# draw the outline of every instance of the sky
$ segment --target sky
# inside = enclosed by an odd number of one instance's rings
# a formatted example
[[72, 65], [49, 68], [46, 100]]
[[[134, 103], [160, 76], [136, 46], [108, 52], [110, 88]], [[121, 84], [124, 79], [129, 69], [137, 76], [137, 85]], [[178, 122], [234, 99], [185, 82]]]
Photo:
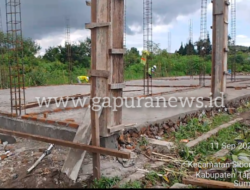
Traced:
[[[79, 41], [84, 41], [86, 37], [90, 37], [90, 31], [84, 28], [85, 24], [90, 22], [90, 7], [86, 6], [85, 0], [21, 0], [23, 36], [34, 39], [42, 48], [39, 54], [43, 55], [48, 47], [60, 45], [64, 44], [66, 36], [66, 17], [70, 17], [71, 37], [71, 41], [76, 43]], [[193, 42], [197, 41], [200, 35], [200, 14], [201, 0], [153, 0], [153, 42], [159, 44], [162, 49], [168, 49], [168, 33], [171, 32], [171, 52], [173, 52], [179, 48], [181, 43], [187, 43], [189, 36], [189, 26], [190, 20], [192, 20], [193, 26]], [[127, 48], [136, 47], [141, 51], [143, 46], [143, 35], [142, 31], [143, 19], [143, 0], [126, 0], [127, 9], [126, 14], [127, 25], [126, 44]], [[237, 0], [237, 15], [236, 44], [239, 45], [250, 46], [250, 0]], [[208, 0], [207, 25], [207, 29], [211, 37], [212, 13], [212, 5], [210, 0]], [[6, 30], [6, 21], [5, 0], [0, 0], [0, 6], [2, 15], [3, 29]], [[229, 35], [231, 30], [229, 21]]]

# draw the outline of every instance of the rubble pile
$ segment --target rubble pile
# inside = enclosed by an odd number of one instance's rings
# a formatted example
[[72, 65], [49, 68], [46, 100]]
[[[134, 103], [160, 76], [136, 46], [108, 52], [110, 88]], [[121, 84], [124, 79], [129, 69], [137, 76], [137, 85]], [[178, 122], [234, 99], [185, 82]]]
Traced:
[[174, 121], [175, 120], [169, 120], [165, 122], [160, 123], [150, 124], [147, 126], [143, 127], [138, 130], [137, 128], [133, 128], [126, 130], [119, 136], [118, 141], [119, 148], [126, 149], [134, 150], [134, 149], [138, 148], [138, 142], [141, 136], [145, 136], [148, 138], [156, 139], [160, 140], [166, 137], [167, 135], [172, 133], [178, 131], [179, 127], [182, 126], [186, 126], [190, 119], [194, 118], [198, 118], [201, 122], [203, 121], [202, 117], [206, 115], [206, 118], [210, 118], [215, 116], [223, 112], [227, 113], [231, 115], [235, 114], [237, 112], [237, 108], [241, 107], [245, 108], [244, 107], [248, 106], [250, 99], [250, 97], [246, 97], [248, 98], [242, 98], [238, 100], [226, 103], [225, 108], [217, 108], [202, 110], [198, 111], [198, 112], [186, 115], [182, 118], [179, 117], [179, 118]]

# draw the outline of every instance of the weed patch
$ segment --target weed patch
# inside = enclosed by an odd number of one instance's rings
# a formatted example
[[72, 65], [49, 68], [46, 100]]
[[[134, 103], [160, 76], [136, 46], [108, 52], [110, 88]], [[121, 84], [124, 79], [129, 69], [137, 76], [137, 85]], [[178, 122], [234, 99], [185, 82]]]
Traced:
[[213, 154], [218, 151], [221, 150], [223, 144], [232, 144], [236, 141], [234, 140], [239, 134], [239, 133], [243, 131], [244, 127], [239, 123], [237, 123], [227, 128], [220, 130], [217, 134], [212, 136], [208, 139], [200, 143], [195, 147], [191, 149], [190, 149], [185, 146], [185, 148], [180, 148], [180, 155], [183, 159], [191, 161], [195, 160], [198, 161], [205, 161], [210, 158], [208, 156]]
[[209, 120], [210, 119], [204, 119], [203, 117], [203, 120], [199, 121], [199, 119], [195, 118], [190, 120], [186, 126], [180, 126], [179, 130], [174, 134], [175, 136], [175, 140], [178, 142], [183, 139], [191, 139], [196, 138], [202, 134], [207, 132], [226, 122], [230, 121], [231, 117], [230, 115], [226, 114], [221, 114], [217, 116], [216, 116], [213, 118]]
[[120, 182], [120, 178], [118, 177], [109, 178], [107, 177], [101, 177], [101, 179], [97, 180], [96, 179], [94, 180], [92, 185], [91, 188], [99, 188], [97, 189], [101, 188], [99, 189], [104, 188], [111, 188], [119, 182]]
[[141, 189], [142, 187], [142, 183], [139, 181], [135, 181], [133, 182], [129, 182], [125, 184], [120, 186], [120, 188], [133, 189]]

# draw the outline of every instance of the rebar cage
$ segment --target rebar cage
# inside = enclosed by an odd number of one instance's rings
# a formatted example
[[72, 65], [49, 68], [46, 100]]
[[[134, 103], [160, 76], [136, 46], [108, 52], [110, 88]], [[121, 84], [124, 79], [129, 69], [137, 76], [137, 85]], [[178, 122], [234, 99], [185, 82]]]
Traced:
[[9, 78], [10, 98], [11, 106], [11, 110], [12, 116], [15, 112], [16, 116], [21, 116], [23, 112], [26, 113], [25, 106], [25, 87], [24, 66], [22, 61], [23, 53], [23, 46], [22, 33], [21, 8], [21, 4], [20, 0], [5, 0], [6, 4], [6, 27], [7, 33], [6, 46], [8, 53]]

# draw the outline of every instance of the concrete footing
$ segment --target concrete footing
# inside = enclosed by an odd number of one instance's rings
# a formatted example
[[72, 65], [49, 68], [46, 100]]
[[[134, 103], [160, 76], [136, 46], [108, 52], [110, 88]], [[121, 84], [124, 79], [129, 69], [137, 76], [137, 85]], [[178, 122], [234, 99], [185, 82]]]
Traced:
[[0, 127], [9, 130], [33, 134], [33, 135], [37, 135], [47, 137], [64, 140], [69, 141], [73, 141], [76, 131], [76, 129], [60, 127], [52, 125], [29, 121], [13, 118], [3, 117], [5, 116], [0, 116]]
[[2, 134], [0, 134], [0, 138], [1, 142], [0, 144], [4, 142], [8, 142], [8, 144], [12, 144], [16, 143], [16, 139], [14, 137]]
[[108, 137], [101, 137], [100, 139], [100, 143], [101, 147], [103, 147], [111, 149], [116, 149], [117, 151], [118, 147], [118, 143], [117, 138], [120, 136], [116, 134], [114, 134]]

